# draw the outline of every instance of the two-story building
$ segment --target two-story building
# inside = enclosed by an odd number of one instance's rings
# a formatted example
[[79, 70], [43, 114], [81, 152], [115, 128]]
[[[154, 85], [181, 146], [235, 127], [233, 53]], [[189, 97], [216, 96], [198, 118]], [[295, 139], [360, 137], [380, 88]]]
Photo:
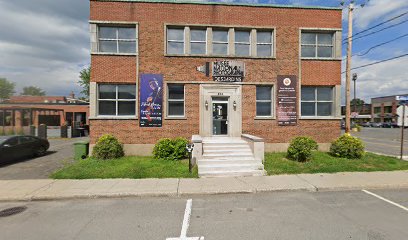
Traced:
[[309, 136], [315, 139], [323, 149], [327, 149], [331, 141], [340, 135], [340, 107], [342, 12], [340, 8], [288, 6], [284, 5], [198, 2], [158, 0], [90, 0], [91, 66], [90, 111], [91, 139], [91, 148], [101, 134], [112, 133], [124, 144], [126, 154], [141, 155], [150, 155], [154, 144], [161, 138], [185, 137], [191, 139], [192, 135], [199, 135], [203, 139], [239, 139], [244, 133], [263, 139], [265, 151], [281, 151], [286, 149], [291, 139], [297, 136]]

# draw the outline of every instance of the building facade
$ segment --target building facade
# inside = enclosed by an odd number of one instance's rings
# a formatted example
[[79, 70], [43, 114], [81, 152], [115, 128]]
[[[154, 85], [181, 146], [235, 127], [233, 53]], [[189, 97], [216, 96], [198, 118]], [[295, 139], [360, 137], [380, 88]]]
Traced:
[[102, 134], [112, 133], [124, 144], [126, 154], [149, 155], [155, 142], [161, 138], [185, 137], [191, 139], [192, 134], [205, 137], [220, 136], [239, 137], [244, 133], [262, 138], [265, 143], [265, 151], [285, 150], [294, 136], [311, 136], [326, 150], [330, 142], [340, 135], [340, 107], [342, 10], [337, 8], [297, 7], [290, 6], [185, 2], [171, 1], [127, 0], [122, 1], [90, 0], [91, 69], [90, 106], [91, 147]]
[[398, 119], [397, 110], [399, 103], [399, 102], [396, 95], [392, 96], [388, 96], [373, 98], [371, 98], [372, 109], [372, 113], [371, 117], [373, 122], [397, 122]]

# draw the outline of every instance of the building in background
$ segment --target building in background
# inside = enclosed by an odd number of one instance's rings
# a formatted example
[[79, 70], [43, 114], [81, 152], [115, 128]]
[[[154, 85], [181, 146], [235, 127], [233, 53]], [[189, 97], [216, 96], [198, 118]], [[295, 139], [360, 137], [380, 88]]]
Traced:
[[[356, 123], [370, 122], [372, 117], [371, 110], [371, 104], [364, 103], [364, 104], [356, 106], [356, 111], [353, 104], [351, 104], [351, 110], [352, 108], [351, 115], [351, 121], [355, 122]], [[342, 118], [345, 119], [346, 107], [342, 105], [341, 110]]]
[[[372, 110], [371, 121], [376, 122], [397, 122], [398, 117], [396, 113], [397, 107], [398, 109], [399, 102], [400, 101], [396, 100], [397, 95], [392, 95], [394, 96], [387, 96], [381, 97], [371, 98]], [[401, 94], [404, 95], [408, 95], [408, 94]]]

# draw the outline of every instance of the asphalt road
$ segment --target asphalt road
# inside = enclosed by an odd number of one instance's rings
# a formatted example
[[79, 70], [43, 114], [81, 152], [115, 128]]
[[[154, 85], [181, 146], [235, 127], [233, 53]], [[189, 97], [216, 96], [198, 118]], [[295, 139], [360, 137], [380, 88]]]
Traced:
[[34, 158], [30, 158], [18, 161], [4, 165], [0, 165], [0, 180], [7, 180], [30, 179], [47, 179], [51, 173], [64, 166], [64, 164], [68, 163], [73, 160], [73, 143], [79, 141], [88, 139], [86, 138], [75, 138], [73, 139], [49, 139], [50, 147], [46, 155], [41, 157]]
[[[235, 240], [246, 239], [266, 240], [277, 239], [282, 240], [307, 239], [314, 240], [341, 239], [396, 240], [407, 239], [408, 231], [408, 189], [398, 189], [394, 190], [370, 190], [376, 197], [362, 191], [326, 192], [282, 192], [251, 194], [196, 196], [192, 197], [191, 220], [186, 209], [187, 198], [135, 198], [79, 200], [44, 202], [15, 202], [0, 203], [0, 210], [23, 205], [28, 207], [26, 211], [9, 217], [0, 217], [0, 238], [9, 240], [20, 239], [42, 240], [51, 239], [112, 239], [165, 240], [171, 238], [179, 238], [183, 228], [187, 237], [203, 237], [207, 240]], [[400, 205], [396, 206], [385, 200], [389, 200]]]
[[[362, 132], [352, 132], [352, 135], [356, 136], [362, 139], [366, 146], [366, 150], [372, 152], [396, 156], [400, 156], [401, 134], [401, 128], [362, 128]], [[408, 157], [408, 129], [404, 129], [404, 153], [403, 155]]]

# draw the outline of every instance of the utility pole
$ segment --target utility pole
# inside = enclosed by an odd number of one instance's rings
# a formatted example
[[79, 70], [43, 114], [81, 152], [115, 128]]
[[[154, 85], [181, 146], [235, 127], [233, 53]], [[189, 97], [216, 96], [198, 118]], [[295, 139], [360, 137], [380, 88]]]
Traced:
[[351, 68], [351, 63], [352, 43], [352, 24], [354, 4], [353, 5], [354, 0], [349, 4], [348, 9], [348, 36], [347, 41], [348, 39], [347, 52], [346, 73], [346, 100], [345, 98], [346, 104], [345, 125], [345, 132], [348, 133], [350, 132], [350, 113], [351, 115], [350, 106], [350, 88]]

